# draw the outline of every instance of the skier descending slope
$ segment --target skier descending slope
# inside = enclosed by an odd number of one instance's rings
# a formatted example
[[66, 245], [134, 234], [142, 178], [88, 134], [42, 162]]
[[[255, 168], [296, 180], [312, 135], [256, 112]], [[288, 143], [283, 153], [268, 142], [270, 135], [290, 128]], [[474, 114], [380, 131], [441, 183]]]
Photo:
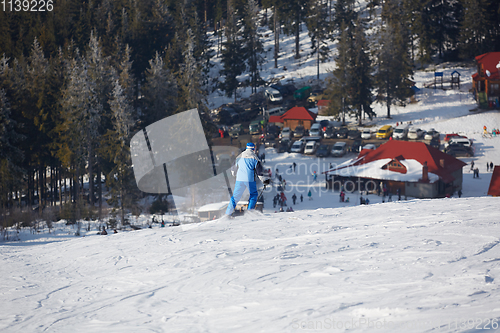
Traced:
[[255, 175], [257, 175], [265, 185], [268, 181], [262, 174], [263, 168], [261, 162], [255, 153], [255, 145], [251, 142], [246, 145], [246, 150], [238, 156], [231, 170], [233, 176], [236, 172], [236, 181], [232, 197], [226, 211], [226, 215], [230, 215], [233, 213], [236, 206], [246, 188], [248, 188], [250, 195], [248, 205], [248, 210], [254, 209], [256, 205], [258, 196], [257, 186], [256, 184]]

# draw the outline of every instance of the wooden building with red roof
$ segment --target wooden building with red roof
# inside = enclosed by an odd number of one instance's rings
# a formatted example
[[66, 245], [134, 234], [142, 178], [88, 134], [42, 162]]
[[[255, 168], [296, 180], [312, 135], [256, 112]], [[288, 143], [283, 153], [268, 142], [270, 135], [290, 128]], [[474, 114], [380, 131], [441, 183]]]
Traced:
[[500, 108], [500, 52], [490, 52], [475, 57], [477, 65], [477, 73], [472, 75], [473, 81], [473, 88], [475, 97], [478, 104], [481, 108]]
[[318, 114], [321, 115], [327, 115], [327, 110], [329, 106], [330, 102], [330, 100], [326, 100], [322, 99], [317, 102]]
[[300, 125], [304, 127], [307, 130], [309, 130], [311, 126], [315, 121], [317, 115], [303, 107], [298, 107], [296, 106], [287, 111], [287, 112], [280, 117], [284, 124], [284, 127], [288, 127], [292, 130], [295, 130], [296, 127]]
[[[398, 189], [402, 195], [420, 198], [429, 198], [444, 197], [462, 188], [463, 175], [462, 169], [467, 164], [422, 142], [411, 142], [396, 140], [391, 140], [374, 150], [362, 150], [357, 157], [325, 172], [328, 187], [333, 189], [338, 186], [338, 182], [344, 183], [349, 180], [357, 189], [373, 191], [381, 184], [388, 188], [392, 194], [396, 194]], [[345, 189], [349, 191], [350, 187], [345, 184]]]
[[492, 175], [489, 187], [488, 192], [487, 194], [493, 196], [500, 196], [500, 166], [495, 166]]

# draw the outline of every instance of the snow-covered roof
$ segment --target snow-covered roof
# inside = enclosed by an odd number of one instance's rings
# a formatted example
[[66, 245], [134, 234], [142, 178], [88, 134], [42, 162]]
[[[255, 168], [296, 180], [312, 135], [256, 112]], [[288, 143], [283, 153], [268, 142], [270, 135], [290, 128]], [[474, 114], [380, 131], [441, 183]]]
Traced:
[[[427, 163], [429, 179], [431, 182], [436, 181], [440, 178], [446, 183], [452, 182], [455, 178], [451, 174], [467, 164], [455, 158], [421, 142], [410, 142], [394, 140], [390, 140], [374, 150], [370, 150], [366, 149], [361, 151], [357, 158], [346, 162], [331, 170], [324, 172], [327, 174], [334, 175], [359, 177], [403, 181], [419, 181], [422, 177], [422, 170], [424, 163]], [[391, 171], [390, 168], [382, 169], [382, 167], [393, 160], [396, 160], [406, 168], [406, 172]]]
[[[423, 165], [419, 161], [412, 159], [398, 161], [406, 167], [406, 173], [395, 172], [388, 169], [382, 169], [382, 167], [392, 161], [394, 159], [388, 158], [384, 158], [364, 164], [358, 165], [349, 165], [329, 171], [328, 174], [346, 177], [350, 177], [371, 178], [376, 179], [409, 182], [418, 182], [422, 177], [422, 169]], [[439, 176], [429, 171], [428, 176], [430, 182], [434, 182], [439, 180]]]
[[229, 202], [227, 201], [223, 201], [225, 202], [220, 202], [208, 204], [203, 206], [198, 209], [198, 212], [221, 211], [220, 210], [226, 209], [227, 206]]

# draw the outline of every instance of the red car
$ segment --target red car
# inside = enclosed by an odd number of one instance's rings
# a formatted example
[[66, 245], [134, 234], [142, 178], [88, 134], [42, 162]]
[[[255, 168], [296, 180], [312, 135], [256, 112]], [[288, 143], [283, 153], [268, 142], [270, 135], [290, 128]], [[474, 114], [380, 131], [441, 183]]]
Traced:
[[467, 138], [468, 137], [464, 136], [454, 133], [450, 134], [446, 134], [444, 138], [444, 142], [448, 142], [452, 137]]

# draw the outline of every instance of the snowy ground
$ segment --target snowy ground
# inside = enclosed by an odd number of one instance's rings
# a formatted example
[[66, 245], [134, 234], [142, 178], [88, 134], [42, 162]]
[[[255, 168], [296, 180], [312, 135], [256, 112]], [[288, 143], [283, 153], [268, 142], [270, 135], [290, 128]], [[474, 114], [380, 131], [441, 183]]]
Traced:
[[[442, 133], [461, 133], [474, 140], [475, 157], [462, 160], [468, 163], [474, 161], [480, 170], [480, 179], [474, 179], [467, 165], [464, 170], [463, 198], [408, 201], [381, 203], [381, 198], [370, 195], [371, 205], [358, 205], [359, 193], [348, 194], [350, 203], [339, 203], [337, 192], [324, 192], [324, 177], [320, 174], [317, 182], [313, 182], [312, 173], [325, 171], [330, 163], [337, 164], [354, 157], [319, 159], [293, 154], [278, 154], [272, 149], [266, 149], [266, 165], [274, 171], [277, 167], [287, 181], [287, 194], [290, 204], [292, 193], [304, 194], [304, 202], [294, 205], [294, 213], [273, 213], [272, 200], [275, 189], [265, 194], [265, 215], [248, 214], [242, 217], [174, 227], [148, 229], [98, 236], [95, 225], [81, 237], [74, 237], [75, 229], [58, 222], [51, 234], [45, 232], [34, 235], [24, 230], [19, 236], [23, 240], [0, 243], [0, 332], [313, 332], [497, 332], [500, 319], [500, 231], [497, 199], [486, 196], [491, 174], [486, 172], [486, 161], [500, 165], [500, 138], [482, 138], [482, 127], [500, 128], [500, 112], [475, 113], [468, 111], [476, 106], [469, 92], [473, 69], [449, 66], [443, 69], [446, 77], [456, 68], [462, 75], [461, 89], [443, 91], [423, 88], [424, 84], [433, 80], [433, 71], [416, 72], [415, 79], [422, 91], [416, 104], [392, 108], [392, 119], [386, 119], [384, 105], [373, 104], [379, 117], [365, 123], [375, 129], [382, 125], [410, 121], [424, 129], [434, 128]], [[310, 59], [294, 60], [285, 57], [280, 64], [279, 72], [268, 66], [264, 73], [267, 79], [281, 75], [309, 80], [315, 76], [315, 63]], [[223, 97], [214, 95], [210, 102], [215, 106], [228, 101]], [[143, 214], [134, 224], [146, 225], [151, 217]], [[295, 161], [298, 166], [297, 173], [291, 173], [289, 167]], [[293, 45], [285, 37], [281, 43], [283, 48]], [[306, 194], [311, 188], [314, 200], [309, 201]], [[322, 78], [332, 63], [324, 64]]]
[[481, 331], [467, 328], [495, 328], [500, 318], [500, 288], [500, 227], [498, 223], [498, 198], [481, 198], [417, 200], [354, 207], [330, 208], [278, 214], [250, 215], [232, 220], [221, 220], [175, 228], [151, 229], [105, 236], [95, 236], [37, 246], [21, 243], [0, 246], [0, 273], [3, 279], [0, 289], [0, 331], [7, 332], [309, 332], [317, 331], [448, 332]]

